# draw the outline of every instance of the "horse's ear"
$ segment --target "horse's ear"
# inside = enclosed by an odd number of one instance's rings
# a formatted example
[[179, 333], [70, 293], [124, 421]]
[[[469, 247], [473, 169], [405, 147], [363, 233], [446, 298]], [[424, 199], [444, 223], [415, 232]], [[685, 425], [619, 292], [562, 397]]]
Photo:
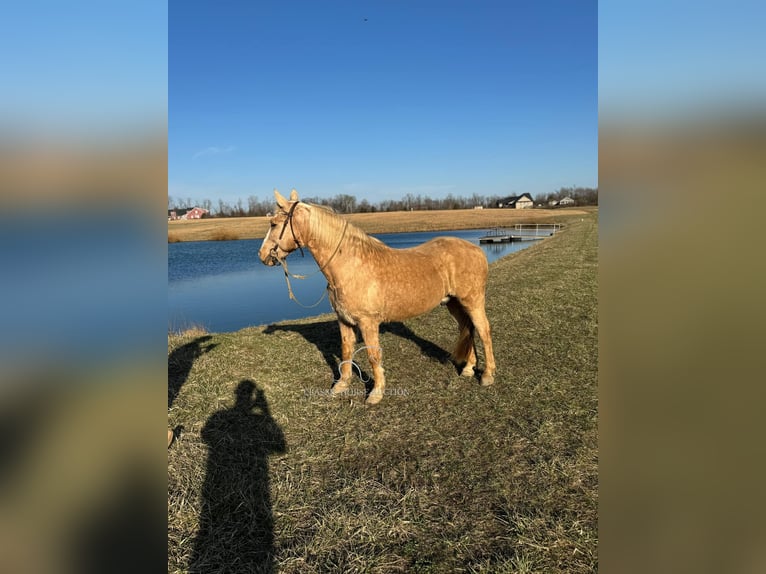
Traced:
[[290, 201], [297, 201], [299, 200], [297, 192], [295, 189], [292, 189], [290, 196]]
[[278, 191], [275, 187], [274, 191], [274, 195], [278, 206], [282, 209], [287, 209], [288, 200], [283, 197]]

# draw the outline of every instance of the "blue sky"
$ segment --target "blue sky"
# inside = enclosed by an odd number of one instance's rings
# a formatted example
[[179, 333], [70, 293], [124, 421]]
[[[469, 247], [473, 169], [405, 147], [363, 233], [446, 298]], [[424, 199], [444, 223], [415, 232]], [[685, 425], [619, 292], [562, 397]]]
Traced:
[[597, 186], [597, 2], [547, 1], [540, 2], [322, 1], [201, 2], [173, 0], [169, 6], [168, 82], [169, 106], [169, 195], [184, 198], [233, 201], [253, 195], [265, 199], [274, 187], [320, 198], [346, 192], [373, 201], [398, 198], [408, 193], [434, 196], [483, 194], [544, 193], [569, 185]]

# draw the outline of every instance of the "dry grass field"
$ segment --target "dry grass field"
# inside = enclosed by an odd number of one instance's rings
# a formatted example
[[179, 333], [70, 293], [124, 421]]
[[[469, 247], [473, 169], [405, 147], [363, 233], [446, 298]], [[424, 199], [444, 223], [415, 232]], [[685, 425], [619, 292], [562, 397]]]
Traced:
[[[473, 229], [508, 226], [520, 223], [559, 223], [571, 217], [593, 212], [596, 208], [592, 207], [578, 208], [518, 210], [496, 209], [361, 213], [346, 215], [350, 222], [368, 233], [384, 233], [462, 229]], [[168, 242], [263, 238], [268, 228], [268, 217], [245, 217], [240, 218], [205, 219], [201, 220], [180, 220], [168, 222]]]
[[[185, 428], [168, 452], [168, 571], [175, 573], [271, 572], [426, 573], [582, 573], [598, 571], [598, 299], [597, 212], [571, 218], [561, 233], [490, 264], [486, 311], [491, 322], [498, 369], [496, 383], [488, 388], [459, 375], [447, 357], [458, 330], [445, 307], [406, 322], [385, 324], [380, 332], [388, 386], [383, 402], [373, 408], [363, 405], [365, 384], [354, 377], [349, 397], [332, 399], [328, 394], [340, 360], [340, 339], [334, 314], [218, 334], [195, 331], [168, 337], [168, 425]], [[359, 352], [360, 366], [367, 376], [371, 367]], [[517, 215], [496, 210], [476, 217]], [[398, 218], [434, 216], [429, 214], [391, 214]]]

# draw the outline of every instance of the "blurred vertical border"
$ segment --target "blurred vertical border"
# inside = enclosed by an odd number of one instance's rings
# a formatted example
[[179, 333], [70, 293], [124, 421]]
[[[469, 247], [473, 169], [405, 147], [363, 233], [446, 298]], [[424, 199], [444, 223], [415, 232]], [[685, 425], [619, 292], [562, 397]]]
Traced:
[[167, 3], [152, 1], [32, 1], [5, 5], [0, 30], [2, 88], [0, 92], [0, 351], [0, 572], [161, 572], [166, 558], [164, 504], [166, 452], [161, 435], [166, 431], [166, 259], [165, 210], [167, 187]]
[[599, 7], [599, 79], [600, 293], [600, 567], [610, 572], [766, 572], [766, 524], [764, 520], [764, 376], [766, 267], [761, 210], [766, 180], [766, 76], [763, 72], [764, 36], [761, 29], [766, 10], [761, 2], [602, 2]]

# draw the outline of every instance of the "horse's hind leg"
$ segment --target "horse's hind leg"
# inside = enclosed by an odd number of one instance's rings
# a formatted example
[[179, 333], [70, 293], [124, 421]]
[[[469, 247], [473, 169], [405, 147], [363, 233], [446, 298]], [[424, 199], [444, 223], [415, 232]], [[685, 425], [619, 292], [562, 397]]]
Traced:
[[476, 357], [474, 339], [474, 327], [473, 323], [460, 302], [456, 298], [451, 298], [446, 305], [450, 313], [458, 323], [459, 334], [453, 352], [453, 359], [458, 369], [462, 367], [461, 376], [473, 376], [476, 363]]
[[379, 403], [383, 398], [385, 387], [385, 381], [384, 370], [382, 366], [382, 350], [379, 343], [379, 323], [373, 322], [360, 322], [359, 326], [366, 348], [369, 361], [373, 371], [374, 385], [367, 398], [366, 403], [372, 405]]
[[472, 301], [463, 301], [466, 310], [470, 317], [483, 344], [485, 355], [486, 367], [480, 381], [482, 385], [491, 385], [494, 381], [494, 376], [496, 369], [491, 336], [491, 330], [489, 322], [486, 315], [484, 295]]

